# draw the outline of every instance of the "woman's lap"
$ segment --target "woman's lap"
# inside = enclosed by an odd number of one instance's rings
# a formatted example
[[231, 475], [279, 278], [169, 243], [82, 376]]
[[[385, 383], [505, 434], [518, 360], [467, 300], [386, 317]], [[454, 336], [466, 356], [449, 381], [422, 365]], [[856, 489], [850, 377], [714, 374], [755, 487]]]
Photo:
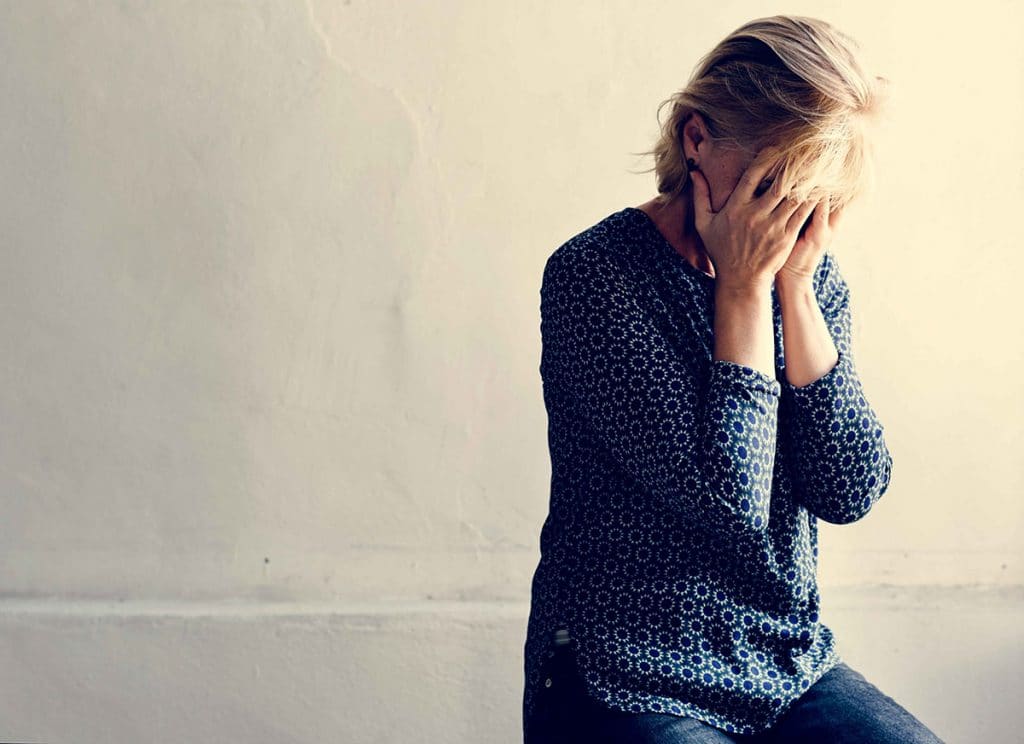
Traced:
[[561, 648], [544, 670], [545, 679], [552, 679], [552, 686], [539, 688], [537, 712], [525, 740], [526, 744], [614, 744], [625, 742], [640, 744], [792, 744], [831, 742], [838, 744], [942, 744], [941, 740], [905, 708], [843, 662], [831, 669], [794, 702], [769, 731], [754, 735], [730, 734], [694, 718], [655, 713], [627, 713], [610, 709], [588, 697], [568, 648]]
[[839, 744], [869, 742], [881, 744], [942, 744], [941, 740], [922, 722], [901, 705], [844, 662], [840, 662], [817, 681], [784, 713], [764, 738], [765, 742], [790, 742], [794, 744], [827, 741]]

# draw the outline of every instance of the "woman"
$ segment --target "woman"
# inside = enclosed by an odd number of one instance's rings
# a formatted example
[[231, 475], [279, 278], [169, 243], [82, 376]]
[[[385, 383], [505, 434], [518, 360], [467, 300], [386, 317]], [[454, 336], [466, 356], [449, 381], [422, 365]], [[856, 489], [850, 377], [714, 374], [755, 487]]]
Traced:
[[851, 353], [850, 292], [828, 247], [845, 207], [871, 177], [866, 127], [879, 105], [883, 80], [864, 75], [852, 40], [821, 20], [776, 15], [742, 25], [703, 59], [686, 87], [675, 95], [654, 154], [659, 196], [638, 207], [627, 207], [568, 240], [547, 259], [541, 289], [542, 376], [552, 467], [550, 511], [542, 528], [525, 649], [524, 732], [526, 742], [938, 742], [935, 733], [840, 659], [832, 631], [819, 620], [816, 520], [843, 525], [863, 518], [888, 488], [892, 466], [882, 427], [861, 386]]

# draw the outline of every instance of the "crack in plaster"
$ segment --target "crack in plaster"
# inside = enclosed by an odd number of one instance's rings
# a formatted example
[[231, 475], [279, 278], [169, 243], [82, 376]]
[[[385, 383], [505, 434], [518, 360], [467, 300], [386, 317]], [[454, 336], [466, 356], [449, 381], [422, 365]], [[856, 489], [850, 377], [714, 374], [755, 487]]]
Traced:
[[390, 95], [399, 103], [404, 113], [416, 134], [416, 154], [424, 153], [423, 140], [423, 133], [413, 108], [398, 89], [380, 84], [359, 73], [349, 64], [335, 52], [333, 43], [320, 20], [314, 7], [314, 0], [305, 0], [310, 29], [319, 40], [325, 56], [333, 63], [350, 76], [359, 78], [381, 91]]
[[310, 30], [318, 40], [326, 58], [347, 74], [364, 81], [369, 85], [390, 96], [398, 103], [414, 134], [415, 142], [413, 156], [422, 159], [429, 169], [431, 178], [438, 187], [431, 189], [431, 194], [439, 200], [444, 216], [437, 228], [440, 232], [438, 245], [449, 245], [451, 234], [450, 227], [453, 221], [453, 213], [445, 190], [439, 187], [441, 180], [440, 166], [436, 159], [428, 154], [428, 150], [425, 146], [425, 133], [415, 108], [397, 88], [379, 83], [355, 70], [353, 66], [336, 53], [333, 42], [318, 15], [314, 5], [315, 0], [305, 0], [306, 8]]

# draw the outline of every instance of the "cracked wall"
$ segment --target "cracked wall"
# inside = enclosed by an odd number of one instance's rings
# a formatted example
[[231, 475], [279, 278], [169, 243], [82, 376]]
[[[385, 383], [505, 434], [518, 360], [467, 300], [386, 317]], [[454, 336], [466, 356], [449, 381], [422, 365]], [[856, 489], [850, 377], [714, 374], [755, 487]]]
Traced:
[[[2, 7], [5, 170], [5, 419], [12, 432], [1, 469], [8, 505], [1, 548], [3, 592], [18, 595], [288, 599], [406, 597], [523, 598], [535, 560], [550, 478], [539, 376], [539, 282], [543, 261], [559, 243], [613, 210], [648, 199], [654, 183], [635, 154], [651, 144], [656, 103], [685, 78], [660, 45], [636, 41], [652, 33], [652, 16], [604, 3], [580, 13], [569, 6], [306, 2], [298, 3], [9, 3]], [[899, 40], [865, 28], [849, 23], [896, 85], [891, 123], [879, 130], [880, 194], [851, 216], [839, 254], [856, 299], [855, 335], [863, 377], [886, 423], [897, 462], [892, 491], [868, 523], [823, 531], [823, 583], [1020, 583], [1022, 573], [1019, 447], [1020, 393], [1000, 383], [1022, 353], [1019, 342], [980, 357], [950, 348], [945, 336], [985, 327], [973, 301], [929, 309], [928, 287], [948, 285], [953, 265], [968, 294], [985, 283], [990, 318], [1009, 317], [1012, 272], [985, 269], [1014, 255], [999, 219], [974, 226], [972, 262], [959, 260], [964, 226], [946, 209], [920, 221], [919, 182], [945, 184], [948, 166], [933, 156], [943, 131], [908, 138], [931, 120], [936, 78], [902, 61]], [[957, 168], [968, 180], [1004, 152], [986, 144]], [[699, 49], [717, 38], [710, 27], [685, 31], [680, 49]], [[988, 125], [1008, 143], [1021, 114], [1010, 109]], [[946, 375], [920, 375], [919, 364], [944, 347]], [[950, 400], [949, 387], [972, 375], [989, 382]], [[922, 41], [922, 56], [956, 30], [933, 19], [934, 41]], [[964, 94], [978, 104], [1010, 79]], [[935, 61], [943, 79], [958, 80], [955, 61]], [[962, 516], [959, 493], [985, 492]], [[968, 212], [990, 206], [958, 193]], [[891, 273], [914, 278], [897, 295]], [[909, 21], [891, 10], [893, 27]]]

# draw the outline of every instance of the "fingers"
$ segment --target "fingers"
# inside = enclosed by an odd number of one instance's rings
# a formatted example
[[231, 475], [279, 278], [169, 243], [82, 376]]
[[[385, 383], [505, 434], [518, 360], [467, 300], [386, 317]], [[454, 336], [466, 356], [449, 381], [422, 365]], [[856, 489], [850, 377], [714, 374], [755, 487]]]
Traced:
[[817, 200], [810, 199], [803, 202], [799, 203], [791, 199], [786, 200], [796, 203], [796, 208], [792, 211], [786, 224], [787, 232], [798, 232], [802, 226], [807, 217], [821, 202]]
[[695, 170], [690, 172], [690, 176], [693, 183], [694, 221], [699, 233], [703, 233], [713, 217], [712, 206], [710, 200], [710, 196], [708, 184], [703, 175], [700, 171]]
[[845, 209], [846, 205], [843, 206], [830, 212], [828, 223], [831, 230], [836, 231], [845, 214]]
[[[758, 187], [765, 178], [770, 169], [775, 165], [775, 159], [781, 150], [775, 146], [768, 146], [759, 151], [753, 162], [747, 168], [730, 197], [730, 201], [734, 198], [742, 202], [748, 202], [756, 198], [755, 193]], [[773, 194], [777, 189], [773, 182], [773, 187], [766, 193]], [[773, 202], [770, 206], [774, 207], [777, 202]]]

